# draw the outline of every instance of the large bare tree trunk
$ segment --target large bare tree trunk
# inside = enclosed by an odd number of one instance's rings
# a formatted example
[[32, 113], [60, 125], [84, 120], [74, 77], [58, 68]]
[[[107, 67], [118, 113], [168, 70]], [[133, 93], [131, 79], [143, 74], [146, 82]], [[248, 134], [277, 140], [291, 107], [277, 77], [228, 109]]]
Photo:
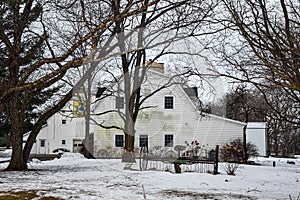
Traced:
[[135, 135], [134, 122], [131, 120], [126, 120], [125, 129], [125, 143], [124, 152], [122, 156], [122, 162], [135, 162], [135, 155], [134, 148]]
[[122, 156], [122, 162], [135, 162], [135, 158], [134, 145], [134, 139], [135, 139], [133, 135], [129, 134], [125, 134], [125, 143], [124, 152]]
[[84, 157], [89, 158], [94, 158], [93, 155], [93, 146], [90, 133], [90, 115], [91, 107], [90, 109], [91, 101], [91, 91], [92, 83], [90, 75], [87, 80], [87, 88], [84, 92], [86, 96], [85, 97], [86, 101], [85, 108], [85, 136], [83, 152]]
[[12, 153], [11, 160], [9, 165], [6, 170], [27, 170], [27, 165], [25, 161], [24, 163], [23, 156], [23, 150], [22, 152], [23, 142], [22, 127], [23, 121], [21, 121], [18, 110], [18, 99], [17, 95], [15, 95], [10, 99], [9, 108], [10, 106], [11, 125], [11, 135]]

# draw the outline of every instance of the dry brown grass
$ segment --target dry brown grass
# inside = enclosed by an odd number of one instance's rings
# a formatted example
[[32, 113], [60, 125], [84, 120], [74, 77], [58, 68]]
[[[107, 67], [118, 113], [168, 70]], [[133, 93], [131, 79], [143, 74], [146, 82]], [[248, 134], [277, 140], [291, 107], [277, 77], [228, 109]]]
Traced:
[[37, 195], [37, 192], [35, 191], [19, 191], [17, 192], [0, 192], [0, 200], [29, 200], [33, 199], [46, 200], [62, 200], [61, 198], [51, 197], [44, 197]]

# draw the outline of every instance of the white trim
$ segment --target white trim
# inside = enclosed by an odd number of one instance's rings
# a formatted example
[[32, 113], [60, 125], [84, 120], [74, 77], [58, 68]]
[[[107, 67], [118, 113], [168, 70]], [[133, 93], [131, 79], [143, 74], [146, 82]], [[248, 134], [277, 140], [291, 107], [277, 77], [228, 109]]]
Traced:
[[201, 113], [207, 116], [222, 120], [229, 122], [238, 124], [246, 126], [247, 124], [248, 123], [237, 121], [238, 120], [233, 120], [228, 118], [222, 117], [216, 115], [205, 113]]

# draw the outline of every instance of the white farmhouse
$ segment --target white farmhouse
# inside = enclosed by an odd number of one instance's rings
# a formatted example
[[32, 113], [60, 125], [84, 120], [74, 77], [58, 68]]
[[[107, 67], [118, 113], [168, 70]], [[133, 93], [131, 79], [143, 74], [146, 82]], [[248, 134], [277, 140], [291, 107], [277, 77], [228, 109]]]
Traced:
[[[179, 84], [175, 84], [163, 89], [156, 93], [144, 102], [143, 107], [146, 107], [140, 111], [136, 124], [135, 147], [138, 148], [144, 145], [148, 147], [150, 151], [159, 150], [167, 154], [175, 155], [174, 147], [178, 145], [191, 146], [191, 142], [197, 140], [201, 148], [201, 152], [205, 157], [208, 151], [215, 148], [216, 145], [223, 145], [234, 139], [243, 137], [243, 130], [246, 124], [241, 122], [209, 114], [205, 114], [200, 112], [197, 106], [197, 88], [188, 88]], [[92, 154], [96, 157], [116, 157], [121, 156], [124, 144], [125, 137], [122, 131], [117, 129], [108, 129], [102, 128], [96, 123], [108, 126], [116, 126], [123, 127], [123, 122], [119, 114], [124, 112], [124, 97], [121, 92], [98, 101], [91, 106], [92, 113], [91, 118], [90, 133], [94, 146]], [[46, 126], [42, 129], [32, 150], [32, 153], [41, 154], [45, 153], [48, 154], [61, 150], [67, 150], [72, 152], [76, 152], [80, 150], [85, 134], [85, 118], [73, 112], [79, 109], [75, 104], [79, 102], [75, 99], [68, 104], [65, 109], [59, 112], [49, 119]], [[171, 79], [163, 73], [163, 65], [156, 64], [157, 69], [148, 71], [146, 75], [147, 76], [141, 87], [142, 95], [148, 95]], [[93, 98], [95, 98], [97, 91], [93, 91]], [[100, 113], [105, 113], [107, 114], [96, 115]]]

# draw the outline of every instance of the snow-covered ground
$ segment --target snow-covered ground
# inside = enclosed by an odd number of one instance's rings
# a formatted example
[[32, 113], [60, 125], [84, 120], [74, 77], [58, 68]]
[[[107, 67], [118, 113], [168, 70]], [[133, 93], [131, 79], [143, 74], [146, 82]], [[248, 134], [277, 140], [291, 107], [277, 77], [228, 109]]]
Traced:
[[[132, 165], [129, 170], [127, 165], [119, 160], [89, 160], [84, 158], [79, 154], [66, 153], [59, 159], [43, 162], [36, 160], [29, 163], [29, 168], [35, 170], [22, 172], [0, 172], [0, 200], [1, 198], [1, 193], [23, 191], [35, 191], [40, 196], [45, 196], [58, 197], [62, 199], [86, 199], [90, 200], [95, 199], [153, 199], [157, 200], [170, 199], [174, 200], [179, 199], [271, 199], [292, 199], [298, 200], [300, 193], [300, 158], [296, 159], [260, 158], [255, 159], [255, 161], [261, 163], [261, 166], [240, 165], [235, 177], [226, 174], [220, 165], [220, 175], [213, 175], [206, 173], [188, 173], [176, 174], [168, 172], [148, 171], [138, 171], [138, 163]], [[8, 163], [1, 163], [0, 170], [5, 168]], [[293, 160], [295, 164], [287, 164], [287, 160]], [[276, 167], [273, 167], [273, 161], [276, 161]]]

